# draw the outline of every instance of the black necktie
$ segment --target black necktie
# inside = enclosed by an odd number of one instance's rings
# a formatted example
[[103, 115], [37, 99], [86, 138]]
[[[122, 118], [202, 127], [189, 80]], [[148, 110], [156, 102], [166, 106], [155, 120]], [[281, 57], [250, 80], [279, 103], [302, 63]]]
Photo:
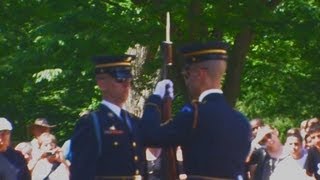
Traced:
[[128, 128], [131, 132], [131, 129], [132, 131], [131, 126], [130, 120], [126, 111], [122, 109], [121, 110], [120, 115], [123, 122]]

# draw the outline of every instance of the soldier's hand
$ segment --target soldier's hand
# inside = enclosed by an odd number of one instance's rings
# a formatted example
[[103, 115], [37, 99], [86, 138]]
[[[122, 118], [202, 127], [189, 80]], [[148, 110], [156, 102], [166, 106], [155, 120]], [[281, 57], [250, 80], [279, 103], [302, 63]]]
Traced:
[[155, 95], [157, 95], [161, 97], [162, 100], [167, 90], [169, 96], [173, 99], [174, 95], [173, 85], [172, 81], [168, 79], [165, 79], [157, 83], [156, 87], [153, 93]]

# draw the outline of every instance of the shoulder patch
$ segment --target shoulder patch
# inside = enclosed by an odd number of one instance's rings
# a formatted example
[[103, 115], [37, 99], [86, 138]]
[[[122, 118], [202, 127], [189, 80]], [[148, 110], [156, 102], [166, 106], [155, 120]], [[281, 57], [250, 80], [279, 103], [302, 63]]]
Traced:
[[193, 108], [191, 104], [188, 104], [184, 105], [180, 111], [181, 112], [192, 112], [193, 110]]

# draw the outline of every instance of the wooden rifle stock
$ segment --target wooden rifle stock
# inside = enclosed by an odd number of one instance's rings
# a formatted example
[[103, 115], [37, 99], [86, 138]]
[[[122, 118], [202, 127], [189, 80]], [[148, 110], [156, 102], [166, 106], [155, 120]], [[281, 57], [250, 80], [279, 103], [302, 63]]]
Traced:
[[[164, 171], [164, 176], [166, 180], [176, 180], [178, 177], [177, 173], [176, 160], [176, 149], [173, 147], [166, 147], [162, 148], [162, 157], [161, 161], [162, 163], [162, 167], [161, 167]], [[163, 42], [161, 47], [164, 61], [163, 65], [162, 74], [162, 79], [167, 79], [168, 73], [168, 69], [172, 64], [172, 43], [170, 42], [165, 42], [167, 41]], [[172, 108], [172, 100], [167, 91], [166, 92], [163, 100], [162, 115], [162, 121], [163, 123], [171, 120], [172, 114], [171, 112]]]

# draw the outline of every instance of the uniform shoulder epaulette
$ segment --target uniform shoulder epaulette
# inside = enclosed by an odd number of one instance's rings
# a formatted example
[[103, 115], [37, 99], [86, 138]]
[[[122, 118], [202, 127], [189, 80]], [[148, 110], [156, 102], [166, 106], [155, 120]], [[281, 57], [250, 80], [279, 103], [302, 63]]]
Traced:
[[148, 101], [145, 105], [145, 108], [147, 106], [151, 106], [156, 108], [159, 112], [161, 112], [159, 107], [158, 104], [149, 102]]
[[83, 112], [82, 112], [79, 114], [80, 118], [88, 118], [88, 116], [89, 116], [91, 112], [94, 112], [90, 110], [88, 110]]

